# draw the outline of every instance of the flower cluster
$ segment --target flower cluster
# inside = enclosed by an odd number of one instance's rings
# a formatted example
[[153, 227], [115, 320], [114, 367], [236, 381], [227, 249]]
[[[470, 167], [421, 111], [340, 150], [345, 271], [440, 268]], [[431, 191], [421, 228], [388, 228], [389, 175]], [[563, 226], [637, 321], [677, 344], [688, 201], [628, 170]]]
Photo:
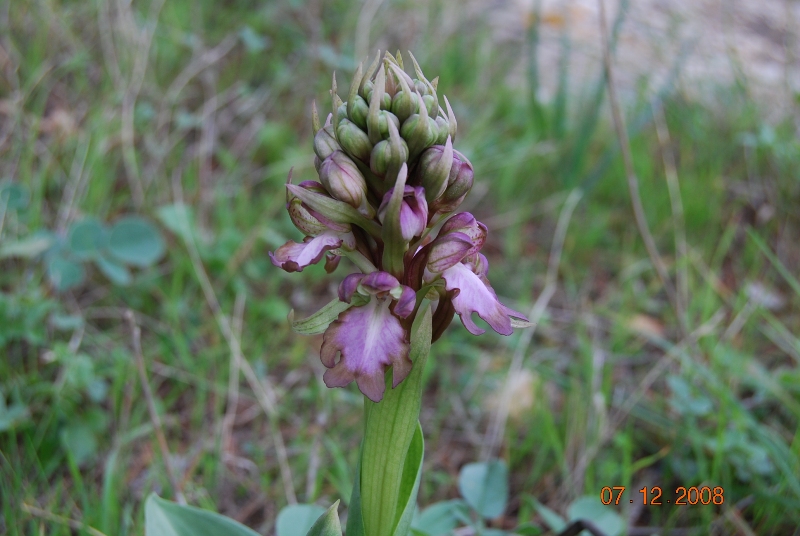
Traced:
[[312, 109], [315, 159], [319, 180], [287, 185], [287, 209], [294, 225], [306, 235], [302, 243], [288, 242], [269, 255], [274, 264], [289, 272], [298, 271], [325, 258], [326, 271], [333, 272], [344, 255], [362, 272], [347, 275], [339, 286], [339, 301], [349, 305], [325, 330], [320, 356], [327, 369], [323, 379], [328, 387], [342, 387], [355, 380], [360, 390], [375, 403], [383, 399], [385, 373], [390, 366], [394, 388], [410, 373], [409, 336], [412, 322], [424, 297], [433, 301], [433, 341], [439, 338], [457, 313], [468, 331], [477, 335], [485, 332], [471, 320], [474, 312], [500, 334], [511, 335], [514, 319], [526, 320], [524, 316], [500, 303], [487, 279], [488, 263], [480, 251], [487, 237], [487, 228], [468, 212], [454, 213], [472, 187], [474, 176], [471, 162], [453, 147], [458, 124], [446, 96], [441, 109], [437, 93], [437, 78], [429, 82], [412, 56], [415, 79], [404, 72], [401, 54], [378, 56], [366, 72], [359, 65], [345, 103], [338, 97], [335, 75], [331, 92], [334, 107], [322, 126], [315, 105]]

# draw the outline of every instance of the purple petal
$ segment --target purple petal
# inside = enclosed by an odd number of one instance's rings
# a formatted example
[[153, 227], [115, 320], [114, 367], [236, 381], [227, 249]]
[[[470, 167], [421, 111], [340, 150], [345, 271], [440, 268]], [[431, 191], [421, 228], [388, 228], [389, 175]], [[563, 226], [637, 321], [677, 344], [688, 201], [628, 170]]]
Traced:
[[[324, 335], [320, 355], [321, 361], [329, 370], [325, 372], [323, 379], [328, 387], [343, 387], [355, 379], [362, 393], [375, 402], [379, 402], [383, 397], [385, 386], [383, 377], [388, 366], [393, 366], [393, 386], [398, 385], [410, 372], [412, 364], [408, 356], [409, 352], [408, 336], [398, 320], [389, 310], [390, 300], [373, 299], [363, 306], [353, 307], [340, 314], [337, 320], [330, 324]], [[338, 354], [342, 354], [339, 361], [335, 361]]]
[[[424, 188], [420, 187], [404, 186], [404, 195], [400, 211], [400, 222], [401, 232], [404, 240], [409, 241], [415, 236], [421, 235], [424, 231], [427, 224], [428, 208]], [[378, 211], [379, 220], [383, 223], [388, 204], [394, 189], [392, 188], [386, 192]]]
[[338, 296], [341, 301], [347, 303], [351, 303], [352, 298], [359, 284], [366, 275], [359, 273], [354, 273], [347, 276], [340, 284], [338, 291]]
[[481, 278], [470, 270], [466, 265], [459, 263], [446, 270], [442, 275], [445, 280], [447, 290], [459, 289], [460, 293], [452, 298], [453, 305], [463, 324], [468, 331], [476, 336], [486, 332], [474, 323], [471, 317], [472, 313], [477, 313], [479, 317], [485, 321], [498, 333], [504, 335], [509, 335], [513, 333], [510, 316], [527, 320], [524, 315], [509, 308], [500, 303], [487, 280]]
[[376, 294], [390, 291], [396, 288], [400, 285], [399, 281], [392, 275], [387, 272], [381, 271], [377, 271], [369, 274], [361, 281], [362, 288], [371, 294], [375, 295]]
[[326, 254], [326, 261], [324, 267], [326, 272], [330, 274], [335, 271], [339, 264], [341, 260], [341, 256], [332, 254], [330, 252]]
[[274, 253], [269, 253], [272, 263], [288, 272], [301, 272], [306, 266], [317, 263], [323, 256], [326, 251], [337, 248], [343, 244], [342, 238], [331, 232], [326, 232], [314, 238], [307, 237], [303, 243], [298, 243], [290, 241], [277, 249]]
[[452, 232], [438, 238], [432, 243], [430, 254], [428, 258], [427, 268], [432, 272], [440, 273], [460, 262], [473, 248], [473, 244], [468, 235], [461, 232]]
[[473, 254], [480, 250], [484, 244], [488, 234], [488, 229], [484, 224], [478, 221], [469, 213], [463, 212], [456, 215], [446, 221], [439, 232], [439, 236], [442, 237], [449, 233], [458, 232], [463, 233], [468, 236], [473, 245], [468, 254]]
[[454, 215], [445, 222], [441, 228], [439, 233], [440, 235], [455, 231], [461, 228], [473, 226], [477, 221], [471, 213], [467, 212], [462, 212]]
[[407, 318], [413, 311], [416, 305], [416, 293], [412, 288], [401, 284], [402, 292], [393, 310], [394, 314], [402, 318]]

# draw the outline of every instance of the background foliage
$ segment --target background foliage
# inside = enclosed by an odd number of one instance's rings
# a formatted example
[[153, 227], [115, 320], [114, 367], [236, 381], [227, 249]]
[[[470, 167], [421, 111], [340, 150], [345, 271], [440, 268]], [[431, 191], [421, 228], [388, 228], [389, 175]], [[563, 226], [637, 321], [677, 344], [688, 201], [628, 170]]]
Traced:
[[[347, 84], [366, 21], [360, 4], [339, 1], [221, 2], [212, 0], [132, 2], [45, 0], [2, 4], [0, 116], [0, 532], [16, 534], [142, 534], [144, 500], [151, 491], [221, 512], [263, 533], [273, 532], [280, 507], [299, 501], [327, 506], [350, 497], [361, 423], [361, 398], [354, 389], [327, 390], [322, 383], [317, 337], [296, 337], [285, 320], [291, 308], [303, 317], [332, 298], [339, 280], [315, 266], [291, 277], [271, 265], [266, 252], [297, 235], [284, 211], [284, 183], [290, 167], [303, 180], [313, 177], [309, 112], [312, 98], [327, 108], [331, 69]], [[587, 88], [571, 87], [566, 62], [558, 74], [518, 68], [521, 55], [536, 59], [538, 21], [519, 42], [495, 42], [484, 19], [443, 1], [393, 3], [374, 12], [368, 45], [414, 51], [427, 73], [436, 73], [459, 118], [460, 146], [476, 167], [476, 185], [465, 206], [492, 230], [486, 248], [497, 292], [515, 309], [528, 310], [547, 287], [546, 274], [556, 223], [568, 193], [578, 187], [584, 193], [569, 222], [553, 294], [532, 338], [471, 337], [457, 322], [434, 348], [428, 363], [422, 417], [427, 446], [420, 506], [462, 496], [482, 515], [495, 517], [496, 511], [458, 478], [464, 465], [495, 456], [506, 459], [509, 486], [501, 515], [476, 529], [527, 526], [530, 535], [548, 530], [585, 495], [598, 496], [603, 486], [626, 486], [625, 500], [613, 507], [629, 527], [689, 528], [691, 533], [788, 534], [800, 524], [800, 242], [797, 115], [768, 123], [743, 84], [722, 88], [703, 104], [686, 96], [678, 82], [681, 64], [658, 90], [644, 90], [623, 102], [647, 220], [683, 303], [672, 308], [636, 229], [601, 78]], [[724, 486], [723, 506], [641, 506], [638, 488], [660, 486], [668, 499], [678, 486]], [[141, 349], [177, 482], [169, 480], [138, 374], [128, 310], [142, 330]], [[684, 214], [671, 203], [664, 169], [673, 154]], [[538, 98], [538, 79], [559, 75], [559, 91], [548, 100]], [[521, 372], [506, 378], [515, 351], [521, 356]], [[457, 500], [449, 512], [478, 519]], [[661, 109], [669, 139], [657, 135]], [[501, 430], [498, 450], [491, 431]], [[626, 24], [621, 10], [614, 28]]]

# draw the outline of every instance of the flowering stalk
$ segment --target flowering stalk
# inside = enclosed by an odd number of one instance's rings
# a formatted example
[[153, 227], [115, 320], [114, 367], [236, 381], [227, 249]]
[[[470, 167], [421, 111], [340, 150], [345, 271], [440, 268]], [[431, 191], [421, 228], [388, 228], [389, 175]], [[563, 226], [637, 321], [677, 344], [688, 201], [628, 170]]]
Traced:
[[[469, 160], [452, 146], [457, 132], [457, 122], [446, 96], [442, 109], [437, 95], [438, 77], [429, 82], [411, 54], [415, 79], [405, 72], [401, 53], [378, 55], [366, 71], [359, 65], [344, 102], [338, 95], [335, 75], [331, 92], [332, 110], [322, 125], [315, 104], [312, 108], [315, 166], [320, 180], [287, 185], [287, 209], [294, 224], [305, 236], [301, 243], [291, 241], [269, 254], [274, 264], [291, 273], [326, 258], [325, 267], [330, 274], [344, 256], [358, 269], [340, 282], [338, 298], [304, 321], [292, 322], [297, 331], [308, 334], [324, 332], [320, 357], [327, 370], [322, 378], [328, 387], [344, 387], [354, 381], [365, 396], [365, 432], [348, 525], [348, 536], [404, 536], [408, 533], [420, 479], [423, 445], [418, 421], [421, 399], [421, 376], [432, 342], [437, 341], [457, 313], [466, 329], [477, 336], [485, 332], [471, 320], [474, 312], [499, 334], [510, 335], [514, 328], [528, 325], [526, 317], [500, 303], [487, 279], [488, 261], [480, 252], [488, 233], [487, 227], [466, 212], [454, 213], [473, 185], [474, 171]], [[432, 231], [445, 219], [436, 236]]]

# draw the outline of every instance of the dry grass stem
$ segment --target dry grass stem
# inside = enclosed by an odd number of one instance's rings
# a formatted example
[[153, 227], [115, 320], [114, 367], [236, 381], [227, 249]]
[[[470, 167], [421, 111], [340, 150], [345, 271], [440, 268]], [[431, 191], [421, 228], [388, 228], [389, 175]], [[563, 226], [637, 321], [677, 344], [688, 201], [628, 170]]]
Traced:
[[[201, 287], [207, 303], [213, 314], [219, 328], [227, 342], [232, 356], [237, 362], [267, 417], [269, 421], [282, 479], [286, 499], [289, 504], [295, 504], [297, 500], [287, 453], [278, 421], [279, 416], [276, 409], [277, 399], [272, 386], [268, 378], [259, 379], [248, 361], [244, 358], [239, 337], [234, 332], [228, 317], [224, 315], [215, 291], [202, 263], [193, 235], [189, 230], [190, 226], [184, 212], [183, 224], [186, 230], [182, 234], [197, 278]], [[182, 205], [184, 201], [181, 183], [181, 171], [179, 167], [173, 174], [172, 184], [175, 201]]]
[[71, 529], [79, 531], [84, 531], [93, 536], [106, 536], [104, 533], [94, 528], [79, 521], [55, 514], [34, 506], [29, 505], [23, 502], [21, 505], [22, 510], [36, 517], [57, 523], [63, 525], [69, 526]]
[[480, 459], [486, 460], [494, 456], [505, 431], [511, 400], [512, 391], [510, 387], [514, 378], [518, 375], [522, 368], [524, 357], [531, 342], [537, 326], [557, 288], [557, 279], [564, 242], [570, 219], [575, 207], [583, 195], [581, 190], [577, 189], [572, 191], [565, 201], [561, 211], [553, 238], [545, 281], [545, 287], [534, 304], [529, 314], [529, 319], [534, 325], [523, 331], [513, 357], [507, 376], [500, 403], [490, 424], [481, 450]]
[[646, 247], [648, 254], [679, 320], [683, 336], [685, 337], [685, 327], [681, 321], [682, 315], [678, 303], [675, 289], [663, 260], [660, 255], [648, 225], [639, 190], [638, 178], [634, 169], [629, 137], [619, 104], [616, 87], [609, 43], [609, 33], [607, 28], [605, 6], [604, 0], [598, 0], [599, 12], [600, 33], [602, 42], [603, 58], [613, 123], [621, 150], [627, 179], [627, 184], [637, 227]]
[[162, 456], [164, 465], [177, 502], [183, 505], [187, 503], [182, 491], [181, 486], [171, 462], [171, 457], [161, 421], [156, 408], [154, 396], [149, 384], [141, 346], [141, 331], [135, 320], [134, 312], [130, 311], [125, 315], [132, 333], [132, 343], [134, 355], [144, 396], [146, 401], [151, 422], [153, 426]]

